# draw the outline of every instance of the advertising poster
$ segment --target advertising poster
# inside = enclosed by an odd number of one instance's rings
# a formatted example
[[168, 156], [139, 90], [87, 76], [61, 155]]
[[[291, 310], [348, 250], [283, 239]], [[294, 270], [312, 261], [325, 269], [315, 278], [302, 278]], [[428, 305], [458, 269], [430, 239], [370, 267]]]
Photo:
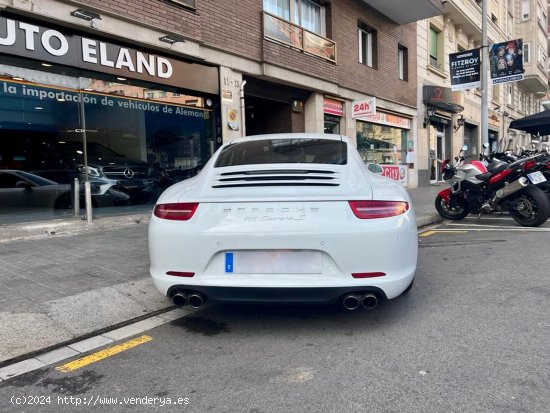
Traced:
[[450, 54], [449, 57], [452, 91], [458, 90], [472, 89], [480, 86], [480, 49], [474, 49], [468, 51]]
[[524, 76], [522, 48], [522, 39], [519, 39], [495, 44], [490, 48], [489, 53], [490, 72], [492, 83], [493, 85], [503, 83], [523, 80]]

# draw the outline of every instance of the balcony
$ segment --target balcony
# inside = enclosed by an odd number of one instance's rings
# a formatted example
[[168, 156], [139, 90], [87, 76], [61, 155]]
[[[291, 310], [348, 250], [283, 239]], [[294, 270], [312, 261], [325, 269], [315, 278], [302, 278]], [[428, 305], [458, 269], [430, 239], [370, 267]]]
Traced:
[[318, 35], [301, 27], [267, 12], [263, 12], [264, 22], [264, 39], [283, 44], [306, 54], [312, 55], [331, 62], [336, 63], [336, 42], [324, 37]]
[[442, 15], [444, 10], [443, 1], [439, 0], [363, 0], [363, 2], [374, 8], [384, 15], [398, 24], [402, 25], [414, 22], [438, 15]]

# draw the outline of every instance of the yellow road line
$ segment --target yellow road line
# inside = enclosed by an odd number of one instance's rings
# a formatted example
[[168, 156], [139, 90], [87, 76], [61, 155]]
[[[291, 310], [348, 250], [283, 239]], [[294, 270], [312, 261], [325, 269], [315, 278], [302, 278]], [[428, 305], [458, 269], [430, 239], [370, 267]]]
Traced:
[[463, 230], [430, 230], [420, 234], [421, 237], [427, 237], [434, 234], [439, 233], [466, 233], [469, 231]]
[[76, 370], [98, 361], [102, 360], [139, 345], [143, 344], [152, 340], [152, 336], [144, 335], [128, 341], [105, 349], [73, 361], [57, 367], [56, 370], [64, 373]]

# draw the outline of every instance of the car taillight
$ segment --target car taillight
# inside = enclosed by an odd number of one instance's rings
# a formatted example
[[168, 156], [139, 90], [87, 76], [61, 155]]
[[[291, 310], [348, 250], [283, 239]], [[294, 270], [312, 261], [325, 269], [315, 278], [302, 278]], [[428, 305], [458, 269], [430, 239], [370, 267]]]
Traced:
[[156, 205], [153, 212], [156, 217], [164, 219], [173, 220], [179, 220], [183, 221], [188, 220], [192, 217], [198, 206], [198, 203], [171, 203], [169, 204], [160, 204]]
[[405, 213], [409, 208], [408, 202], [396, 201], [349, 201], [349, 204], [356, 217], [362, 219], [372, 219], [396, 216]]
[[528, 161], [523, 165], [523, 169], [526, 170], [530, 169], [537, 164], [536, 163], [536, 162], [532, 160], [529, 161]]

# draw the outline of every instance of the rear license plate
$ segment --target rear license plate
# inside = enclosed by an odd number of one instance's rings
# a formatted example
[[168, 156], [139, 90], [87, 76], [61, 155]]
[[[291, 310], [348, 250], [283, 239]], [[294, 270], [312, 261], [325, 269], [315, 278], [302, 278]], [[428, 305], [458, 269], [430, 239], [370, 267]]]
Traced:
[[538, 184], [547, 181], [544, 175], [539, 171], [535, 172], [533, 172], [528, 174], [528, 177], [532, 184]]
[[316, 251], [295, 251], [281, 250], [257, 251], [237, 251], [225, 253], [225, 272], [229, 273], [252, 274], [250, 273], [263, 274], [318, 274], [322, 273], [322, 256], [320, 252]]

